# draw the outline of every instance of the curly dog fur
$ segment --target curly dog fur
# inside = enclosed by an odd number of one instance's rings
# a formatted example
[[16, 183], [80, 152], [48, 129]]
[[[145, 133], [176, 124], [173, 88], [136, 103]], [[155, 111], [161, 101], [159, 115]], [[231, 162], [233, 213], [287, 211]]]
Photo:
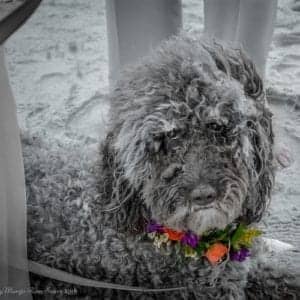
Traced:
[[103, 166], [101, 170], [105, 172], [107, 208], [118, 207], [117, 211], [110, 214], [107, 219], [110, 225], [124, 230], [136, 223], [142, 214], [143, 206], [149, 210], [149, 216], [164, 224], [177, 229], [189, 229], [200, 234], [205, 230], [217, 227], [223, 228], [228, 224], [239, 218], [248, 223], [260, 220], [270, 197], [273, 180], [273, 136], [270, 112], [265, 105], [265, 96], [261, 80], [250, 60], [238, 49], [225, 48], [218, 44], [200, 42], [187, 37], [179, 37], [165, 43], [153, 57], [124, 75], [111, 97], [111, 116], [108, 136], [104, 147]]
[[[95, 161], [77, 155], [76, 149], [56, 149], [47, 161], [47, 145], [28, 138], [24, 138], [24, 152], [28, 193], [29, 233], [29, 252], [30, 258], [41, 263], [92, 279], [152, 288], [186, 286], [185, 290], [168, 293], [153, 294], [94, 289], [78, 288], [79, 293], [106, 299], [242, 299], [248, 298], [258, 299], [253, 293], [253, 287], [260, 287], [256, 294], [260, 297], [287, 297], [296, 293], [287, 289], [289, 276], [279, 275], [263, 261], [258, 241], [250, 259], [243, 263], [226, 261], [212, 268], [206, 261], [190, 260], [183, 264], [176, 264], [175, 253], [160, 253], [140, 234], [145, 220], [152, 218], [173, 228], [191, 230], [200, 234], [207, 229], [222, 228], [236, 220], [251, 223], [259, 221], [267, 207], [274, 179], [272, 115], [267, 106], [262, 82], [253, 64], [241, 50], [223, 46], [215, 41], [201, 41], [184, 34], [166, 42], [149, 57], [126, 71], [110, 96], [111, 110], [107, 136], [102, 145], [100, 163], [91, 167]], [[62, 283], [32, 276], [32, 282], [39, 288], [67, 286]], [[280, 262], [287, 268], [293, 265], [282, 258]], [[267, 282], [273, 282], [275, 287], [271, 290]], [[271, 254], [267, 261], [274, 262]], [[263, 275], [258, 270], [264, 270]]]

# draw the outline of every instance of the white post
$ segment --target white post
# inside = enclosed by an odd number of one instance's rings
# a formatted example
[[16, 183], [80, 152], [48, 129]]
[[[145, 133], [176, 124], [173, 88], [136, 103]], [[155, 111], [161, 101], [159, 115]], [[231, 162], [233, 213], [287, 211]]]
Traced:
[[106, 0], [106, 7], [107, 25], [109, 52], [109, 61], [110, 83], [115, 82], [118, 78], [121, 70], [125, 65], [136, 62], [140, 58], [146, 55], [163, 40], [173, 35], [178, 33], [182, 26], [181, 0]]
[[[20, 139], [20, 133], [17, 122], [16, 107], [15, 103], [9, 82], [5, 64], [3, 46], [0, 45], [0, 299], [22, 299], [26, 300], [31, 299], [31, 295], [29, 291], [29, 282], [27, 261], [26, 218], [26, 206], [25, 189], [24, 172]], [[22, 295], [14, 294], [12, 290], [19, 291]]]

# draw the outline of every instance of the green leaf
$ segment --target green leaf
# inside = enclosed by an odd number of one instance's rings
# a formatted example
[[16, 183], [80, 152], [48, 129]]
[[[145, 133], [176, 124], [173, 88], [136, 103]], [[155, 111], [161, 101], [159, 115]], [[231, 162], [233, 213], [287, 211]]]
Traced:
[[205, 250], [209, 248], [209, 243], [204, 242], [200, 242], [196, 248], [197, 249], [195, 249], [199, 256], [201, 256]]
[[239, 245], [237, 245], [239, 240], [244, 234], [246, 229], [247, 229], [246, 225], [242, 224], [239, 224], [236, 230], [233, 234], [231, 240], [231, 244], [233, 247], [237, 247]]

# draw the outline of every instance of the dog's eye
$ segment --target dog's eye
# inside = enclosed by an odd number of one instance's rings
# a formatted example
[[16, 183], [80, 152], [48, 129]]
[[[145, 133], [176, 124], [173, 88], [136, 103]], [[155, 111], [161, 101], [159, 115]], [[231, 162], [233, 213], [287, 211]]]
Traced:
[[246, 126], [251, 129], [255, 129], [255, 122], [253, 120], [249, 120], [246, 122]]
[[231, 123], [230, 122], [226, 125], [217, 123], [218, 122], [210, 122], [206, 124], [207, 134], [208, 134], [208, 138], [215, 142], [222, 145], [226, 145], [230, 144], [236, 140], [238, 133], [239, 132], [235, 132], [233, 127]]
[[166, 132], [165, 134], [168, 140], [175, 140], [179, 139], [183, 132], [181, 132], [183, 131], [177, 128], [173, 128], [172, 130]]
[[206, 128], [211, 131], [216, 132], [225, 132], [227, 131], [227, 127], [225, 125], [217, 123], [218, 122], [210, 122], [206, 124]]
[[166, 153], [166, 140], [165, 142], [166, 137], [165, 137], [164, 133], [154, 133], [147, 141], [146, 139], [145, 146], [147, 151], [152, 154], [155, 154], [160, 152], [163, 151], [163, 153]]

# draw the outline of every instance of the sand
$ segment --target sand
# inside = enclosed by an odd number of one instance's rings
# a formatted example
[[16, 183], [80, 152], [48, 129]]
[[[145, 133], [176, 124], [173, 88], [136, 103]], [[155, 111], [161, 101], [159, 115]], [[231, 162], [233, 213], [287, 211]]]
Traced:
[[[40, 135], [54, 143], [82, 144], [82, 151], [95, 147], [104, 136], [105, 126], [109, 104], [106, 100], [108, 89], [108, 70], [104, 0], [44, 0], [32, 18], [7, 41], [5, 47], [9, 74], [17, 105], [19, 122], [21, 130]], [[287, 167], [278, 169], [273, 198], [268, 214], [264, 219], [263, 224], [267, 236], [276, 238], [300, 246], [300, 82], [300, 0], [280, 0], [275, 31], [267, 68], [266, 85], [268, 91], [271, 108], [274, 114], [274, 121], [277, 153]], [[183, 0], [184, 27], [188, 30], [203, 30], [203, 3], [199, 0]]]

